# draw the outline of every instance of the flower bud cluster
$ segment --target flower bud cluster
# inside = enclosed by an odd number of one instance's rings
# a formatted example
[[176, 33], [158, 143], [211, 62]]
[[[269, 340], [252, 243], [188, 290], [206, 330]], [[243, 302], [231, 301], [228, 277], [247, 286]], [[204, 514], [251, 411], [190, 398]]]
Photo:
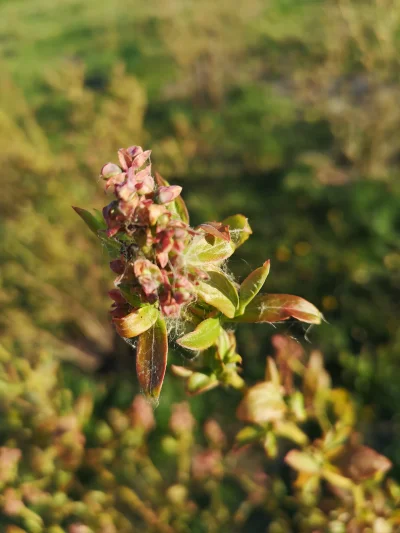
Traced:
[[107, 237], [116, 239], [121, 245], [121, 257], [109, 263], [111, 268], [118, 276], [114, 283], [118, 288], [110, 291], [110, 296], [114, 301], [112, 309], [112, 317], [123, 318], [134, 308], [144, 303], [158, 303], [163, 315], [169, 317], [178, 317], [184, 304], [190, 303], [194, 298], [194, 285], [198, 279], [207, 278], [199, 268], [188, 269], [182, 254], [196, 232], [179, 216], [175, 207], [175, 201], [180, 195], [182, 188], [176, 185], [168, 186], [158, 175], [156, 179], [151, 176], [150, 150], [144, 151], [140, 146], [132, 146], [118, 151], [119, 165], [108, 163], [101, 169], [101, 177], [106, 180], [105, 189], [116, 196], [103, 210], [103, 215], [107, 225]]

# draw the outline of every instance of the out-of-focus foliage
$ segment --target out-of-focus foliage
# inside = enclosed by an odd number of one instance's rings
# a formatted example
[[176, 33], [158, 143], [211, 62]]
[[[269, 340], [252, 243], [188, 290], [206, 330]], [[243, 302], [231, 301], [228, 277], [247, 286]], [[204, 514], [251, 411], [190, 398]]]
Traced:
[[[277, 334], [274, 338], [277, 359], [268, 358], [266, 380], [250, 388], [239, 405], [236, 416], [248, 425], [241, 427], [232, 420], [229, 432], [224, 431], [215, 418], [208, 417], [203, 425], [194, 418], [187, 402], [174, 403], [161, 433], [157, 428], [152, 409], [143, 396], [136, 396], [127, 409], [104, 401], [108, 389], [91, 379], [85, 380], [73, 391], [63, 383], [58, 363], [46, 353], [30, 359], [11, 355], [5, 349], [1, 350], [0, 409], [2, 434], [8, 435], [0, 448], [0, 525], [6, 533], [26, 532], [31, 533], [127, 533], [139, 530], [151, 532], [228, 531], [248, 531], [254, 527], [261, 531], [284, 532], [295, 530], [303, 532], [344, 531], [361, 532], [366, 531], [387, 532], [400, 530], [400, 487], [392, 480], [382, 481], [391, 464], [389, 460], [361, 443], [355, 431], [356, 410], [346, 389], [332, 388], [320, 352], [313, 352], [307, 359], [298, 343]], [[301, 377], [301, 384], [294, 386], [295, 376]]]
[[[115, 0], [111, 2], [68, 0], [3, 0], [0, 4], [0, 159], [2, 171], [0, 203], [0, 335], [7, 352], [32, 359], [46, 352], [52, 365], [60, 358], [76, 362], [87, 371], [98, 367], [101, 361], [117, 360], [123, 348], [113, 349], [113, 335], [107, 314], [107, 260], [94, 239], [86, 234], [70, 205], [103, 205], [94, 179], [104, 160], [112, 159], [116, 148], [134, 143], [152, 146], [157, 166], [171, 181], [183, 183], [194, 224], [242, 211], [249, 217], [255, 237], [241, 249], [241, 259], [231, 268], [243, 278], [269, 256], [275, 273], [267, 290], [304, 295], [321, 309], [330, 323], [307, 333], [313, 345], [324, 353], [335, 386], [353, 390], [367, 443], [394, 461], [393, 475], [399, 479], [400, 338], [399, 333], [400, 238], [399, 203], [399, 26], [399, 0], [269, 0], [248, 0], [211, 2]], [[271, 331], [259, 326], [239, 327], [239, 351], [244, 357], [244, 377], [251, 382], [261, 380]], [[207, 411], [227, 423], [237, 398], [218, 390], [192, 400], [199, 421]], [[182, 400], [181, 384], [167, 377], [166, 402]], [[166, 414], [159, 406], [159, 433], [166, 432]], [[93, 378], [100, 389], [109, 385], [104, 373]], [[98, 419], [113, 405], [106, 394]], [[301, 340], [305, 331], [298, 329], [287, 332]], [[79, 375], [66, 389], [87, 379]], [[7, 432], [1, 431], [1, 444], [6, 442]]]

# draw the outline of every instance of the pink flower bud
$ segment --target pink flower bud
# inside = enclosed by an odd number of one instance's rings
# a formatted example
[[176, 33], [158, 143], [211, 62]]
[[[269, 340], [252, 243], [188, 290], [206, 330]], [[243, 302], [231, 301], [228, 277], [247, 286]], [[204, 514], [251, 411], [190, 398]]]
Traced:
[[143, 166], [143, 164], [147, 161], [151, 154], [151, 150], [147, 150], [138, 154], [133, 160], [132, 163], [132, 167], [136, 169], [137, 169]]
[[134, 264], [134, 272], [144, 292], [147, 296], [151, 295], [155, 293], [162, 282], [163, 281], [161, 272], [157, 265], [146, 259], [137, 259]]
[[171, 186], [161, 186], [157, 191], [155, 201], [160, 204], [170, 203], [171, 202], [180, 195], [181, 191], [182, 191], [182, 187], [175, 185]]
[[103, 166], [100, 173], [102, 178], [107, 179], [122, 173], [122, 172], [121, 168], [117, 165], [109, 162]]
[[132, 158], [127, 151], [128, 150], [123, 149], [119, 149], [118, 152], [118, 156], [120, 164], [123, 170], [126, 171], [128, 170], [132, 163]]

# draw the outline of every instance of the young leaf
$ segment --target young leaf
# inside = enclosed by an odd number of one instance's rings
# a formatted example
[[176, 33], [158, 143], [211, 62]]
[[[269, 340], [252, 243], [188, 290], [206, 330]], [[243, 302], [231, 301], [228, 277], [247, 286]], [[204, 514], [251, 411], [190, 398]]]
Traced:
[[274, 429], [277, 436], [282, 437], [289, 439], [302, 446], [306, 445], [308, 442], [308, 437], [294, 422], [290, 421], [278, 421], [275, 425]]
[[154, 406], [157, 406], [165, 374], [167, 361], [168, 349], [168, 340], [165, 322], [162, 317], [158, 317], [157, 321], [146, 331], [140, 335], [137, 348], [136, 361], [136, 369], [139, 382], [143, 393], [150, 400]]
[[132, 312], [121, 318], [114, 318], [113, 322], [119, 335], [125, 338], [131, 338], [139, 335], [143, 333], [153, 326], [159, 316], [159, 311], [154, 307], [150, 305], [147, 305], [137, 310]]
[[218, 386], [219, 382], [214, 374], [210, 376], [199, 372], [194, 372], [189, 378], [187, 382], [187, 392], [192, 395], [196, 395], [205, 392], [214, 388]]
[[228, 242], [231, 240], [228, 226], [219, 222], [210, 222], [204, 223], [199, 225], [196, 229], [201, 229], [207, 234], [224, 240]]
[[292, 317], [304, 322], [312, 324], [320, 324], [323, 317], [319, 311], [314, 305], [302, 298], [297, 296], [281, 294], [262, 294], [255, 297], [247, 306], [243, 314], [233, 319], [238, 322], [255, 323], [261, 323], [265, 322], [272, 323], [286, 320]]
[[190, 223], [188, 210], [185, 202], [181, 196], [178, 196], [175, 200], [175, 208], [181, 220], [185, 223], [189, 225], [189, 223]]
[[232, 243], [235, 249], [242, 245], [249, 237], [253, 233], [247, 219], [244, 215], [238, 214], [237, 215], [229, 216], [221, 222], [226, 225], [229, 225], [229, 229]]
[[85, 209], [72, 206], [75, 211], [82, 219], [93, 233], [97, 236], [99, 236], [99, 230], [106, 230], [107, 226], [102, 214], [98, 211], [95, 211], [94, 214]]
[[297, 450], [291, 450], [285, 457], [285, 462], [294, 469], [300, 472], [311, 474], [316, 474], [320, 472], [321, 467], [317, 460], [311, 455], [305, 452]]
[[84, 209], [77, 207], [72, 207], [75, 211], [82, 219], [87, 225], [92, 232], [99, 238], [106, 248], [111, 257], [118, 257], [120, 254], [120, 244], [112, 239], [107, 237], [105, 233], [107, 226], [102, 213], [96, 210], [92, 213]]
[[254, 386], [249, 389], [239, 405], [237, 411], [237, 416], [241, 421], [259, 424], [263, 424], [266, 422], [281, 420], [284, 416], [287, 410], [286, 404], [282, 396], [281, 388], [270, 382], [263, 382]]
[[235, 249], [233, 242], [228, 242], [224, 239], [216, 238], [213, 244], [209, 243], [204, 235], [199, 235], [194, 238], [188, 247], [185, 253], [185, 258], [188, 265], [197, 266], [203, 268], [208, 265], [219, 265], [226, 259], [232, 255]]
[[218, 338], [221, 328], [219, 319], [215, 318], [209, 318], [200, 323], [195, 330], [178, 339], [177, 342], [182, 347], [193, 350], [205, 350], [214, 344]]
[[208, 304], [214, 307], [220, 311], [229, 318], [233, 318], [235, 314], [236, 307], [234, 303], [218, 289], [211, 285], [206, 282], [199, 282], [195, 288], [199, 298]]
[[270, 262], [268, 259], [263, 265], [252, 272], [242, 283], [239, 290], [239, 307], [238, 314], [242, 314], [247, 306], [253, 299], [258, 293], [261, 289], [269, 273], [270, 269]]
[[236, 434], [235, 440], [239, 445], [243, 445], [256, 442], [263, 436], [265, 432], [264, 428], [257, 426], [246, 426], [241, 429], [237, 435]]
[[239, 304], [239, 296], [236, 288], [227, 276], [223, 272], [215, 270], [208, 270], [207, 272], [209, 279], [205, 283], [218, 290], [225, 296], [229, 299], [235, 308], [237, 308]]

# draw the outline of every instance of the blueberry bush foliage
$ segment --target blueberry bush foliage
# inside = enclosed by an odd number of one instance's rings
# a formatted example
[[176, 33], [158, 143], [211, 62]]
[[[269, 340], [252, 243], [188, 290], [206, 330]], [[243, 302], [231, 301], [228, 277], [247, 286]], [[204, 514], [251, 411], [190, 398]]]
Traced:
[[[226, 262], [251, 235], [251, 229], [244, 215], [234, 215], [220, 222], [207, 222], [191, 228], [180, 186], [170, 185], [157, 173], [152, 177], [149, 151], [133, 146], [118, 151], [119, 164], [107, 163], [100, 172], [107, 192], [115, 198], [100, 212], [74, 208], [111, 256], [110, 269], [117, 275], [111, 292], [111, 319], [119, 335], [136, 349], [136, 371], [142, 392], [125, 412], [112, 407], [89, 434], [89, 448], [82, 428], [89, 420], [94, 405], [90, 395], [82, 395], [74, 402], [66, 389], [63, 405], [66, 414], [59, 419], [50, 406], [46, 417], [37, 412], [38, 434], [54, 439], [47, 454], [58, 462], [59, 468], [33, 445], [34, 468], [47, 469], [63, 491], [58, 497], [62, 510], [55, 514], [54, 496], [26, 480], [19, 488], [8, 487], [2, 502], [5, 515], [16, 518], [31, 531], [40, 531], [46, 521], [49, 531], [59, 531], [52, 521], [62, 521], [70, 533], [132, 531], [139, 522], [150, 531], [217, 531], [247, 531], [254, 519], [268, 531], [291, 531], [295, 522], [299, 531], [400, 532], [400, 488], [392, 479], [384, 480], [392, 462], [361, 442], [355, 403], [347, 389], [334, 387], [320, 352], [314, 351], [307, 356], [298, 342], [284, 335], [273, 335], [274, 357], [267, 357], [264, 381], [248, 386], [240, 375], [242, 359], [236, 350], [235, 329], [240, 323], [273, 323], [294, 319], [310, 324], [319, 324], [323, 317], [316, 307], [299, 296], [263, 293], [271, 264], [268, 260], [238, 284], [230, 273]], [[168, 347], [171, 342], [186, 352], [187, 364], [170, 366], [173, 373], [186, 381], [186, 392], [193, 397], [219, 386], [237, 389], [243, 396], [236, 409], [237, 428], [225, 430], [214, 418], [205, 420], [200, 447], [195, 441], [196, 422], [187, 401], [174, 405], [169, 422], [169, 433], [161, 438], [162, 457], [169, 462], [168, 468], [153, 463], [146, 450], [146, 441], [155, 424], [153, 409], [158, 403], [167, 366]], [[22, 458], [19, 448], [3, 448], [6, 481], [13, 481]], [[233, 478], [241, 496], [230, 502], [223, 487]], [[83, 470], [97, 489], [89, 490], [79, 480]], [[37, 368], [21, 364], [32, 380], [43, 362], [38, 361]], [[35, 391], [41, 396], [51, 392], [52, 380], [47, 391]], [[199, 503], [205, 495], [209, 505]], [[166, 477], [172, 483], [164, 490]]]
[[[229, 2], [113, 0], [102, 4], [95, 0], [21, 1], [0, 1], [0, 159], [2, 166], [0, 205], [0, 531], [7, 533], [35, 532], [226, 531], [351, 531], [396, 532], [400, 467], [400, 423], [399, 234], [400, 89], [399, 66], [400, 10], [398, 0], [268, 0], [237, 0], [234, 10]], [[70, 205], [101, 206], [106, 202], [94, 177], [119, 147], [133, 142], [152, 147], [158, 171], [183, 187], [194, 231], [203, 220], [222, 220], [231, 213], [243, 212], [250, 220], [254, 235], [221, 267], [233, 284], [270, 258], [272, 271], [261, 292], [300, 294], [315, 304], [329, 320], [309, 333], [311, 353], [273, 333], [288, 333], [300, 341], [309, 325], [289, 319], [280, 325], [236, 324], [223, 318], [223, 329], [235, 333], [243, 364], [234, 363], [246, 385], [212, 385], [206, 394], [193, 394], [222, 378], [221, 366], [209, 352], [182, 348], [175, 341], [196, 329], [196, 322], [165, 318], [169, 339], [169, 362], [158, 407], [153, 412], [143, 400], [134, 373], [134, 350], [117, 336], [107, 312], [107, 289], [112, 286], [106, 252], [85, 229]], [[265, 355], [270, 353], [277, 365], [284, 402], [268, 422], [253, 414], [243, 399], [263, 390]], [[317, 457], [319, 473], [296, 470], [292, 450]], [[276, 432], [288, 418], [308, 437], [295, 441]], [[352, 481], [346, 490], [328, 480], [327, 469]], [[389, 465], [382, 454], [394, 462], [387, 481], [382, 480]], [[291, 345], [285, 359], [278, 343]], [[196, 294], [191, 306], [205, 307]], [[184, 386], [192, 390], [189, 401], [184, 397]], [[327, 433], [339, 439], [328, 444]]]
[[231, 216], [220, 222], [206, 222], [194, 228], [190, 228], [188, 211], [181, 196], [181, 186], [169, 185], [157, 172], [154, 179], [151, 173], [150, 150], [144, 151], [139, 145], [118, 150], [119, 165], [108, 163], [101, 169], [101, 176], [106, 180], [105, 189], [116, 196], [103, 210], [102, 214], [74, 208], [115, 257], [109, 265], [117, 277], [109, 294], [113, 301], [111, 315], [119, 335], [125, 339], [138, 338], [136, 364], [138, 378], [145, 396], [158, 402], [167, 364], [169, 329], [186, 332], [176, 339], [177, 344], [195, 354], [201, 352], [205, 367], [204, 373], [174, 367], [175, 372], [188, 378], [188, 392], [200, 392], [216, 386], [220, 383], [243, 389], [244, 384], [237, 371], [242, 358], [236, 352], [236, 341], [230, 327], [236, 323], [272, 323], [294, 318], [310, 324], [320, 324], [322, 316], [313, 305], [301, 298], [292, 295], [260, 293], [270, 269], [269, 260], [246, 277], [240, 285], [230, 278], [225, 262], [250, 236], [251, 229], [244, 215]]

